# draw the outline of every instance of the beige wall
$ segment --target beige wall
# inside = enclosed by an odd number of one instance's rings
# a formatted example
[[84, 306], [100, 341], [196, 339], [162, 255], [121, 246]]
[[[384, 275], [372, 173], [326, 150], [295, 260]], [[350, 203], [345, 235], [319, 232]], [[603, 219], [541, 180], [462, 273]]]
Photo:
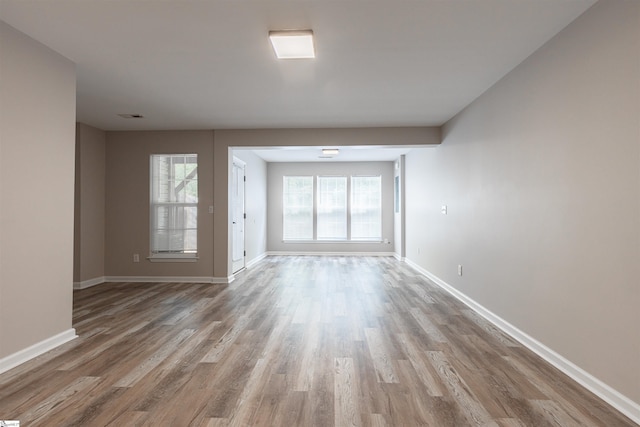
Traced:
[[[110, 277], [213, 277], [213, 242], [214, 238], [213, 215], [208, 212], [208, 207], [214, 205], [213, 194], [213, 166], [214, 160], [213, 131], [141, 131], [137, 132], [106, 132], [106, 227], [105, 276]], [[199, 261], [192, 263], [152, 263], [146, 259], [150, 254], [149, 197], [149, 175], [150, 155], [164, 153], [198, 153], [199, 206], [198, 217], [198, 249]], [[140, 263], [134, 263], [132, 256], [136, 253], [140, 255]]]
[[[284, 252], [393, 252], [394, 231], [393, 198], [393, 162], [338, 162], [322, 163], [311, 162], [307, 163], [268, 163], [268, 242], [267, 246], [269, 251]], [[284, 175], [308, 175], [312, 176], [323, 175], [382, 175], [382, 227], [383, 239], [387, 239], [391, 243], [371, 242], [317, 242], [309, 243], [283, 242], [282, 238], [283, 232], [283, 179]]]
[[389, 128], [359, 128], [295, 129], [267, 129], [245, 130], [216, 130], [216, 144], [221, 144], [232, 147], [259, 147], [282, 146], [356, 146], [360, 145], [369, 146], [377, 145], [382, 146], [414, 146], [439, 144], [441, 139], [440, 128], [430, 127], [417, 127]]
[[98, 282], [104, 277], [105, 213], [105, 164], [106, 132], [78, 122], [76, 129], [76, 146], [75, 225], [74, 248], [74, 286], [81, 286], [91, 281]]
[[232, 236], [232, 224], [231, 220], [232, 194], [229, 190], [232, 181], [231, 177], [232, 151], [227, 144], [218, 142], [218, 135], [215, 131], [214, 157], [213, 195], [215, 200], [213, 232], [214, 242], [213, 272], [215, 277], [232, 279], [233, 275], [232, 262], [230, 254], [232, 254], [232, 244], [230, 236]]
[[246, 255], [245, 260], [247, 264], [257, 259], [266, 253], [267, 243], [267, 163], [261, 158], [249, 150], [233, 150], [233, 155], [245, 162], [245, 174], [246, 178], [245, 187], [245, 210], [247, 217], [245, 223], [245, 245]]
[[75, 69], [72, 62], [0, 21], [0, 189], [0, 370], [2, 370], [2, 359], [28, 347], [64, 333], [74, 334], [71, 328], [73, 264], [74, 167], [75, 115]]
[[[603, 1], [594, 6], [446, 125], [441, 146], [407, 154], [407, 250], [408, 258], [595, 377], [636, 402], [640, 402], [640, 261], [640, 1]], [[442, 204], [448, 205], [448, 216], [440, 213]], [[457, 276], [457, 264], [463, 264], [463, 276]]]

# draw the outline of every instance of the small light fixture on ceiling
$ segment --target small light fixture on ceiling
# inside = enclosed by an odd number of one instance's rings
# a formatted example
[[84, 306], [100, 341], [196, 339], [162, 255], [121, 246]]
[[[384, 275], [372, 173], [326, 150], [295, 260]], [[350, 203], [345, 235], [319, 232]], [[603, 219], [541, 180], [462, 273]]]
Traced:
[[335, 148], [323, 148], [322, 150], [322, 154], [326, 156], [334, 156], [339, 154], [339, 149]]
[[315, 53], [313, 35], [313, 30], [283, 30], [281, 31], [269, 31], [269, 38], [278, 59], [300, 59], [315, 58]]

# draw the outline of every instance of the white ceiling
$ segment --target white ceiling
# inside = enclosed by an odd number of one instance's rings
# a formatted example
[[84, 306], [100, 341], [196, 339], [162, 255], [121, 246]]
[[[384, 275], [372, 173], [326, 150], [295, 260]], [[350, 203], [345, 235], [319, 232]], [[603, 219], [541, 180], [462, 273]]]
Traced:
[[[0, 19], [77, 63], [77, 120], [107, 130], [146, 129], [198, 129], [397, 126], [438, 126], [447, 121], [593, 4], [594, 0], [195, 0], [0, 0]], [[269, 29], [313, 29], [316, 36], [316, 60], [275, 60], [267, 37]], [[121, 112], [145, 115], [141, 120], [120, 118]]]
[[[344, 147], [325, 146], [321, 147], [274, 147], [255, 149], [249, 149], [267, 162], [347, 162], [370, 161], [395, 161], [402, 155], [406, 154], [412, 149], [411, 147], [385, 146], [348, 146]], [[339, 154], [334, 156], [327, 156], [322, 153], [322, 148], [339, 148]]]

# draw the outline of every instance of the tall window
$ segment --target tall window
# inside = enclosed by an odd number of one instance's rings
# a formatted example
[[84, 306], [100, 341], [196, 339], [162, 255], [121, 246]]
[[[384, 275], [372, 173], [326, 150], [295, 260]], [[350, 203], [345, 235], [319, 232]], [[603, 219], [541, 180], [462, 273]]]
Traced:
[[381, 240], [382, 236], [381, 211], [381, 176], [351, 176], [351, 240]]
[[347, 178], [343, 176], [319, 176], [317, 193], [318, 197], [317, 212], [317, 240], [347, 240]]
[[313, 240], [313, 176], [284, 176], [283, 201], [283, 238], [286, 240]]
[[197, 219], [198, 197], [198, 171], [197, 154], [177, 154], [171, 155], [163, 154], [161, 155], [151, 155], [151, 194], [150, 201], [151, 239], [150, 244], [152, 257], [194, 257], [197, 252]]

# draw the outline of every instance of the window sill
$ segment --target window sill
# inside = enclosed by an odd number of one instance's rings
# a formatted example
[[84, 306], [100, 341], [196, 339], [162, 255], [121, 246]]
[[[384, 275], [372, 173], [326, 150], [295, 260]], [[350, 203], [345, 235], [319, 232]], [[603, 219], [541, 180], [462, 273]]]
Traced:
[[173, 263], [197, 262], [199, 258], [198, 258], [197, 254], [188, 254], [180, 255], [178, 254], [164, 255], [155, 254], [146, 258], [151, 262]]
[[288, 244], [347, 244], [379, 243], [383, 243], [383, 241], [381, 240], [282, 240], [283, 243]]

